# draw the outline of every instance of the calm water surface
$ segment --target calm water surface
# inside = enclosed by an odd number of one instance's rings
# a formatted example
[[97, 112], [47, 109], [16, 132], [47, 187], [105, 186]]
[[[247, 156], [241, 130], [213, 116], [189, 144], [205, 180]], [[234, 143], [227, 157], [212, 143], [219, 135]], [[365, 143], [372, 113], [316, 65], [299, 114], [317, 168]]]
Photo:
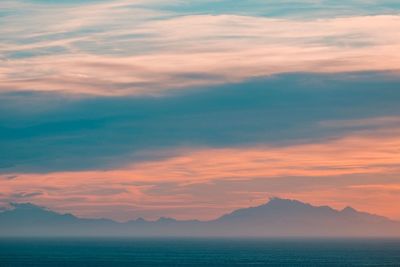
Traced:
[[400, 266], [400, 240], [373, 240], [369, 239], [359, 240], [297, 240], [239, 239], [0, 239], [0, 266], [140, 266]]

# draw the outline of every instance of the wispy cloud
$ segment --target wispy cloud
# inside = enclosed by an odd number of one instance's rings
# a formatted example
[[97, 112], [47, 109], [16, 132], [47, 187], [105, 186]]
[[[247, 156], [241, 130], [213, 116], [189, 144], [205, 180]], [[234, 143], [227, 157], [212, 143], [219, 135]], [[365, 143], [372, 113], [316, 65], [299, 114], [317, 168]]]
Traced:
[[16, 14], [8, 16], [0, 30], [4, 42], [1, 48], [2, 59], [0, 71], [1, 91], [46, 91], [77, 95], [114, 95], [159, 94], [171, 89], [194, 87], [240, 81], [253, 78], [288, 72], [334, 72], [357, 71], [398, 71], [400, 64], [398, 55], [400, 18], [396, 15], [359, 16], [338, 18], [301, 19], [235, 15], [234, 14], [192, 15], [166, 9], [158, 9], [151, 5], [133, 1], [113, 1], [79, 6], [20, 4], [9, 4], [11, 10], [17, 9]]

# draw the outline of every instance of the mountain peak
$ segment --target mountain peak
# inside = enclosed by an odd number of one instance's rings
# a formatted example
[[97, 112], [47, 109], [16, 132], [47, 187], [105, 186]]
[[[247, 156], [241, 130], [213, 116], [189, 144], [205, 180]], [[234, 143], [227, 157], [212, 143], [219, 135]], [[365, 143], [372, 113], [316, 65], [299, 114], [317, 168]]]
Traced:
[[353, 208], [349, 206], [345, 207], [345, 208], [341, 210], [341, 212], [348, 213], [357, 213], [357, 211]]
[[44, 208], [28, 202], [26, 203], [18, 203], [12, 202], [8, 204], [15, 209], [13, 210], [18, 210], [35, 211], [46, 211], [49, 209]]
[[269, 202], [265, 204], [266, 206], [271, 207], [294, 207], [305, 206], [309, 206], [309, 204], [304, 203], [300, 201], [289, 199], [285, 199], [277, 197], [273, 197], [271, 198], [270, 198]]
[[50, 220], [50, 218], [55, 219], [53, 218], [73, 219], [77, 218], [74, 215], [70, 214], [62, 214], [44, 207], [39, 206], [32, 203], [18, 203], [12, 202], [8, 204], [12, 207], [2, 213], [7, 213], [14, 216], [18, 216], [20, 219], [23, 218], [27, 220], [34, 218], [37, 219]]
[[296, 200], [288, 199], [277, 197], [271, 197], [269, 200], [268, 204], [271, 203], [303, 203], [301, 202]]

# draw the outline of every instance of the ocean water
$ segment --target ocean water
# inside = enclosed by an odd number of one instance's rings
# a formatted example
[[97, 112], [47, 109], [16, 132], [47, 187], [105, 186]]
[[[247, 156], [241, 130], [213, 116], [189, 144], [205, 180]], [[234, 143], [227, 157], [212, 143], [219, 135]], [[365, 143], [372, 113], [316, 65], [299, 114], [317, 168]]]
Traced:
[[381, 239], [333, 240], [313, 239], [315, 240], [294, 239], [186, 239], [152, 239], [0, 239], [0, 266], [124, 266], [261, 266], [396, 266], [400, 266], [400, 240]]

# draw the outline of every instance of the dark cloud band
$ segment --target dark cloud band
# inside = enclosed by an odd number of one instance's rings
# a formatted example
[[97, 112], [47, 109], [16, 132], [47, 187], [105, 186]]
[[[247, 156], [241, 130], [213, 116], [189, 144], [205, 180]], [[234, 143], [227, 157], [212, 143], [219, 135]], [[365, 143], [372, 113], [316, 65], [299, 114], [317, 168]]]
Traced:
[[113, 168], [130, 162], [168, 155], [150, 152], [161, 150], [173, 150], [178, 147], [231, 147], [261, 144], [276, 145], [291, 143], [305, 142], [337, 137], [351, 132], [391, 126], [394, 120], [387, 120], [387, 124], [340, 123], [331, 128], [325, 121], [356, 120], [380, 117], [395, 117], [400, 115], [400, 78], [392, 74], [381, 73], [309, 74], [304, 73], [280, 75], [238, 84], [231, 84], [209, 89], [176, 91], [163, 97], [118, 97], [104, 98], [100, 97], [81, 99], [64, 98], [57, 94], [23, 93], [3, 94], [0, 98], [0, 151], [7, 151], [0, 156], [1, 172], [39, 171], [44, 172], [51, 171]]

